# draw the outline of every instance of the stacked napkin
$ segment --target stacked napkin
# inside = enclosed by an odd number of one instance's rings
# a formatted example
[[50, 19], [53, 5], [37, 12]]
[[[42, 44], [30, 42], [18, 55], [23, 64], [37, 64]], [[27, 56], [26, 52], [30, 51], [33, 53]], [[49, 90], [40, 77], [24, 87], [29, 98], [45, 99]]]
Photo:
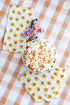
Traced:
[[50, 101], [52, 99], [50, 98], [56, 97], [57, 99], [60, 90], [61, 88], [62, 82], [64, 77], [65, 69], [57, 68], [47, 71], [39, 73], [31, 71], [31, 70], [25, 72], [19, 79], [20, 82], [26, 89], [35, 100], [39, 102], [42, 98], [46, 100], [46, 101]]
[[26, 39], [23, 39], [23, 33], [25, 30], [26, 29], [29, 27], [31, 22], [35, 17], [34, 9], [30, 7], [24, 8], [26, 7], [20, 6], [10, 5], [10, 7], [8, 15], [8, 19], [6, 29], [5, 36], [3, 44], [3, 50], [7, 51], [14, 52], [22, 53], [23, 49], [23, 46], [25, 42], [24, 40]]

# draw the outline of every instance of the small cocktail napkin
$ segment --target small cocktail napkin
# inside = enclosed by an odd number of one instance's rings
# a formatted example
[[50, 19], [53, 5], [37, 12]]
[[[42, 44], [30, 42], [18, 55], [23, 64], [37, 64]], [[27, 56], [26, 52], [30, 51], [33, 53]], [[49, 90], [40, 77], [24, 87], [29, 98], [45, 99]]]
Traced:
[[8, 19], [6, 29], [5, 36], [3, 44], [3, 50], [7, 51], [16, 52], [22, 53], [23, 49], [24, 41], [26, 39], [23, 39], [23, 34], [24, 30], [28, 28], [29, 27], [31, 22], [35, 17], [34, 9], [30, 7], [26, 7], [26, 8], [22, 6], [20, 6], [10, 5], [10, 7], [8, 15]]
[[31, 71], [31, 70], [25, 72], [19, 79], [20, 82], [26, 89], [35, 100], [39, 102], [42, 98], [46, 100], [46, 101], [50, 101], [52, 99], [50, 98], [57, 97], [58, 97], [59, 91], [61, 87], [64, 76], [65, 70], [66, 69], [57, 68], [47, 71], [39, 73]]

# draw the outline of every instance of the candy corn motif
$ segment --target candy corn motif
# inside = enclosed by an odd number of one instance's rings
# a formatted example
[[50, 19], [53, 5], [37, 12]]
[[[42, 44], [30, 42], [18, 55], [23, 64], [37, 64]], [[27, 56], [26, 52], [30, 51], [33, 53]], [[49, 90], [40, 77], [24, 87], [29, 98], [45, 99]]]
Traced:
[[9, 51], [9, 49], [6, 49], [6, 51]]
[[15, 20], [18, 21], [20, 19], [17, 17], [15, 17]]
[[26, 10], [27, 9], [23, 8], [22, 11], [25, 12]]
[[46, 75], [44, 74], [40, 75], [44, 78], [46, 78]]
[[63, 73], [65, 73], [65, 69], [62, 69]]
[[56, 68], [55, 71], [60, 71], [60, 68]]
[[48, 63], [51, 64], [51, 62], [52, 61], [48, 60]]
[[52, 83], [48, 80], [46, 83], [49, 85]]
[[21, 45], [20, 44], [19, 49], [23, 48], [23, 45]]
[[23, 16], [19, 18], [21, 19], [22, 20], [26, 17]]
[[17, 50], [14, 48], [13, 47], [12, 52], [15, 52]]
[[14, 44], [17, 44], [17, 40], [14, 40]]
[[26, 85], [27, 84], [23, 83], [23, 86], [26, 87]]
[[27, 9], [31, 11], [33, 9], [31, 7], [27, 7], [29, 8]]
[[20, 23], [20, 27], [23, 27], [23, 23]]
[[28, 48], [30, 47], [30, 44], [29, 44], [25, 47]]
[[56, 83], [59, 87], [60, 84], [60, 81], [58, 79]]
[[31, 67], [29, 68], [33, 71], [35, 69]]
[[51, 76], [51, 79], [54, 80], [56, 78], [53, 76]]
[[43, 89], [44, 93], [45, 92], [49, 90], [46, 88]]
[[13, 15], [15, 12], [14, 8], [12, 11]]
[[30, 71], [29, 70], [29, 74], [32, 74], [34, 72]]
[[6, 41], [3, 41], [3, 44], [6, 45]]
[[27, 82], [30, 82], [31, 80], [31, 78], [27, 78]]
[[30, 13], [29, 13], [27, 14], [29, 18], [32, 14]]
[[23, 33], [22, 33], [18, 36], [23, 37]]
[[40, 91], [40, 87], [36, 87], [37, 91]]
[[38, 81], [40, 79], [37, 77], [35, 77], [35, 80]]
[[51, 95], [47, 95], [47, 98], [51, 98]]
[[19, 78], [19, 81], [21, 81], [21, 78]]
[[16, 8], [18, 9], [19, 7], [17, 4]]
[[28, 90], [30, 92], [33, 90], [29, 87]]
[[35, 52], [33, 52], [32, 55], [35, 56]]
[[53, 93], [54, 95], [58, 95], [60, 93], [58, 91], [54, 91]]
[[15, 23], [11, 23], [11, 26], [15, 26]]
[[25, 73], [24, 72], [23, 77], [26, 77], [27, 74]]
[[61, 75], [61, 79], [65, 78], [64, 77], [64, 75]]
[[8, 46], [12, 48], [14, 46], [12, 44], [8, 44], [10, 45]]
[[9, 36], [6, 38], [9, 40], [11, 40], [11, 37]]
[[13, 30], [11, 29], [8, 31], [11, 33], [13, 33]]
[[39, 95], [38, 94], [37, 99], [41, 99], [43, 98]]
[[41, 68], [45, 68], [45, 67], [42, 63]]
[[19, 12], [18, 11], [18, 15], [21, 15], [23, 13]]
[[31, 96], [34, 97], [35, 95], [35, 93], [32, 93]]
[[30, 20], [27, 20], [26, 23], [29, 24], [30, 22]]
[[31, 63], [33, 63], [33, 59], [31, 57], [30, 62]]
[[52, 87], [51, 90], [54, 90], [55, 88], [56, 87]]
[[16, 28], [17, 31], [20, 31], [20, 28]]
[[13, 36], [15, 37], [19, 35], [17, 34], [16, 32]]
[[26, 55], [27, 53], [27, 51], [24, 51], [23, 54]]
[[31, 86], [36, 86], [36, 83], [31, 83]]
[[54, 75], [57, 76], [58, 76], [58, 72], [55, 72]]
[[39, 49], [42, 49], [43, 47], [44, 46], [40, 46]]
[[13, 19], [14, 18], [10, 17], [9, 20], [12, 21]]
[[44, 81], [41, 81], [41, 86], [44, 86]]

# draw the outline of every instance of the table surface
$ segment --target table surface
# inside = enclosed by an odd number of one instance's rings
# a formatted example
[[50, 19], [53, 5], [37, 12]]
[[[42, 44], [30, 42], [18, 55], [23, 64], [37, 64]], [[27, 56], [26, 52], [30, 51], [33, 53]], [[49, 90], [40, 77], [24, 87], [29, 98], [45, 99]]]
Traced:
[[[70, 105], [70, 0], [0, 0], [0, 103], [6, 105]], [[21, 54], [12, 53], [10, 52], [6, 52], [2, 50], [2, 45], [4, 37], [4, 34], [6, 26], [7, 20], [7, 16], [10, 3], [11, 4], [27, 6], [30, 6], [34, 8], [38, 16], [41, 21], [41, 27], [45, 29], [45, 38], [56, 47], [57, 51], [58, 57], [56, 64], [58, 66], [62, 68], [65, 68], [66, 70], [65, 78], [64, 79], [62, 88], [59, 95], [58, 99], [52, 99], [49, 103], [43, 100], [43, 101], [39, 103], [35, 102], [22, 86], [19, 82], [18, 79], [19, 76], [26, 71], [23, 64], [21, 56]]]

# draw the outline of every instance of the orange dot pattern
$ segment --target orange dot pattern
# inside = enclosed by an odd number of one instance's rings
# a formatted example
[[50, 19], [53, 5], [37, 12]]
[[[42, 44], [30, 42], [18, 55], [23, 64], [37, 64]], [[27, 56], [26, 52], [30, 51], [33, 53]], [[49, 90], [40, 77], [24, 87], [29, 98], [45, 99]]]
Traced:
[[30, 94], [36, 101], [40, 101], [43, 97], [46, 101], [50, 101], [52, 97], [58, 97], [59, 91], [62, 84], [63, 79], [64, 77], [65, 69], [57, 68], [47, 71], [43, 72], [45, 73], [41, 72], [41, 73], [34, 72], [30, 70], [25, 72], [19, 79], [19, 80], [21, 83], [26, 89]]
[[22, 53], [23, 50], [24, 38], [23, 41], [19, 41], [22, 40], [24, 30], [28, 27], [29, 27], [31, 20], [35, 19], [34, 18], [34, 9], [30, 7], [25, 8], [22, 6], [23, 7], [19, 6], [12, 5], [12, 7], [11, 5], [9, 10], [8, 17], [8, 23], [7, 23], [5, 36], [3, 44], [3, 48], [5, 51], [9, 51], [14, 52]]

